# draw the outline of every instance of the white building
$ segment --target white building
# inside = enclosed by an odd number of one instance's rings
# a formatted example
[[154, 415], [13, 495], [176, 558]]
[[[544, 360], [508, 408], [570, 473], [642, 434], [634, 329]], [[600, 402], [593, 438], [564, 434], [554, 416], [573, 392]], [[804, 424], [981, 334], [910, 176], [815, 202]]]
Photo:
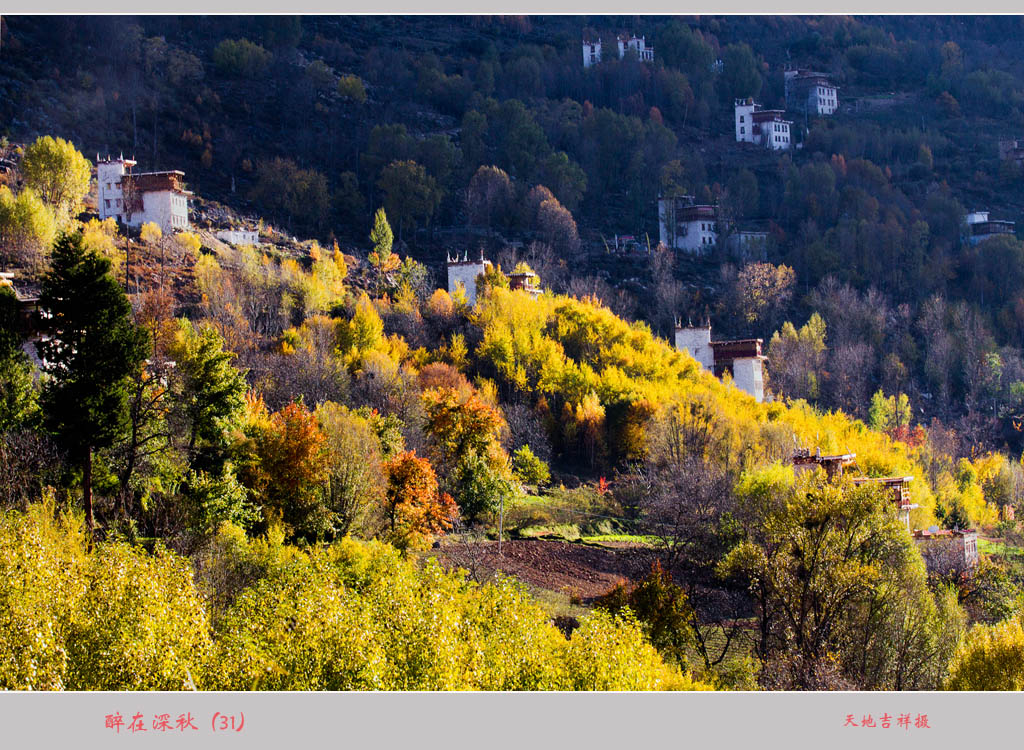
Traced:
[[773, 150], [787, 150], [791, 148], [791, 128], [792, 122], [785, 119], [783, 110], [764, 110], [750, 98], [735, 100], [735, 127], [736, 141], [754, 143]]
[[705, 369], [721, 379], [728, 372], [735, 386], [753, 397], [759, 404], [764, 398], [763, 362], [768, 358], [762, 355], [762, 339], [753, 339], [712, 342], [710, 323], [705, 326], [696, 327], [690, 326], [684, 327], [677, 325], [675, 335], [676, 349], [685, 350]]
[[646, 45], [645, 37], [638, 38], [633, 35], [621, 35], [617, 37], [618, 53], [620, 59], [624, 58], [627, 51], [633, 51], [641, 62], [653, 62], [654, 56], [654, 48]]
[[976, 245], [986, 240], [999, 235], [1007, 235], [1013, 237], [1015, 233], [1015, 222], [1004, 220], [990, 220], [988, 211], [972, 211], [966, 216], [967, 232], [967, 241], [972, 245]]
[[659, 198], [658, 204], [660, 239], [661, 244], [670, 248], [702, 255], [709, 253], [714, 247], [718, 240], [717, 206], [696, 204], [694, 196], [676, 196], [665, 198]]
[[[628, 51], [635, 53], [638, 60], [645, 62], [653, 62], [654, 56], [654, 48], [646, 44], [645, 37], [637, 37], [631, 34], [624, 34], [617, 37], [617, 51], [619, 59], [623, 59]], [[582, 45], [583, 63], [585, 69], [602, 62], [602, 41], [598, 40], [583, 40]]]
[[705, 370], [712, 371], [714, 366], [714, 355], [711, 345], [711, 327], [709, 322], [706, 326], [685, 326], [677, 325], [675, 333], [675, 345], [678, 350], [688, 352]]
[[188, 200], [192, 193], [184, 189], [183, 172], [176, 171], [133, 173], [130, 168], [136, 165], [135, 160], [120, 158], [114, 159], [108, 158], [104, 160], [97, 159], [98, 209], [101, 220], [111, 217], [128, 226], [137, 227], [149, 222], [159, 225], [164, 232], [189, 229]]
[[785, 95], [788, 106], [815, 115], [832, 115], [838, 107], [837, 88], [830, 80], [827, 74], [799, 69], [789, 69], [784, 72]]
[[247, 245], [254, 246], [259, 244], [259, 232], [254, 230], [221, 230], [216, 233], [217, 238], [232, 245], [239, 246]]
[[460, 284], [464, 288], [467, 301], [470, 305], [475, 305], [477, 294], [476, 280], [485, 273], [491, 262], [481, 256], [479, 260], [469, 260], [467, 252], [461, 260], [457, 257], [453, 258], [449, 256], [447, 262], [448, 292], [453, 295]]

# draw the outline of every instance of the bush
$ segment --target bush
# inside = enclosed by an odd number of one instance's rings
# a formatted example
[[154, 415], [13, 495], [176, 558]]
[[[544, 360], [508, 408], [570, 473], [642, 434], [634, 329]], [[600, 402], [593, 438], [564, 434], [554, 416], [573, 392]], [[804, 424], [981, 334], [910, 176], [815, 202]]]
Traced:
[[550, 482], [550, 472], [547, 465], [533, 453], [529, 446], [525, 445], [515, 451], [512, 458], [513, 473], [524, 483], [540, 487]]
[[265, 72], [272, 62], [273, 55], [261, 46], [246, 39], [224, 40], [218, 44], [213, 53], [213, 61], [219, 72], [226, 75], [245, 78], [254, 78]]

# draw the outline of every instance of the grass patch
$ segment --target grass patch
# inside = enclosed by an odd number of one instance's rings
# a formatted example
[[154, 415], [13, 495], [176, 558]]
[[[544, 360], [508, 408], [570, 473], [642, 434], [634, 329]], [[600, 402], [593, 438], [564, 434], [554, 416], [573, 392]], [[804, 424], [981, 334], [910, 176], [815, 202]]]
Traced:
[[569, 541], [576, 541], [580, 539], [581, 535], [579, 526], [574, 524], [549, 524], [547, 525], [540, 525], [528, 526], [518, 529], [516, 533], [517, 537], [521, 539], [554, 538], [563, 539]]
[[1006, 558], [1017, 557], [1024, 557], [1024, 548], [1008, 544], [1001, 541], [994, 541], [982, 539], [978, 539], [977, 546], [979, 552], [990, 555], [999, 556]]
[[613, 542], [635, 544], [633, 545], [654, 547], [659, 546], [661, 542], [660, 538], [655, 536], [621, 533], [610, 533], [606, 534], [600, 534], [583, 536], [582, 541], [592, 543]]

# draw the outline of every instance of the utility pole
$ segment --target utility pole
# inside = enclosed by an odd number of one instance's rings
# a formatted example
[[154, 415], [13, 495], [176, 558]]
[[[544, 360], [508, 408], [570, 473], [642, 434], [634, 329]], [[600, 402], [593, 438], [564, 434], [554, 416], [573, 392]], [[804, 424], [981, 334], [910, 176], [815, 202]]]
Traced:
[[503, 493], [500, 500], [499, 523], [498, 552], [500, 557], [502, 554], [503, 522], [504, 497]]

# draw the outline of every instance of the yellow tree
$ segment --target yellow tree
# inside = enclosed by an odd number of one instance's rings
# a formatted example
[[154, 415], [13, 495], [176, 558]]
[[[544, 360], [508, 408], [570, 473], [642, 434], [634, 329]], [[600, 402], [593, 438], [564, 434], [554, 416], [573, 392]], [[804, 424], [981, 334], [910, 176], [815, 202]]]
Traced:
[[34, 189], [44, 201], [50, 205], [61, 218], [65, 220], [76, 214], [89, 190], [92, 164], [69, 142], [63, 139], [45, 136], [39, 138], [26, 149], [21, 165], [21, 169], [26, 187]]

